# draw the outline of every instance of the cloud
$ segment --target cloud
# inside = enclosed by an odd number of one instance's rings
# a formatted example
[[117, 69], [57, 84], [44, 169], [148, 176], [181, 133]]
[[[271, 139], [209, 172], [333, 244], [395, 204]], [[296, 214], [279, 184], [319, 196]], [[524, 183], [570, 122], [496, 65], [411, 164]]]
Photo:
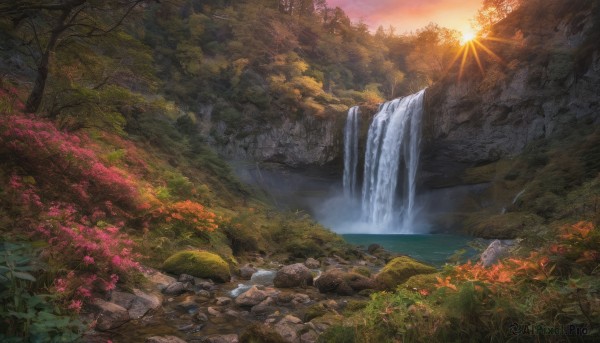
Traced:
[[475, 14], [480, 5], [482, 0], [367, 0], [328, 0], [328, 6], [333, 7], [339, 6], [355, 21], [361, 20], [370, 26], [374, 30], [380, 25], [386, 27], [390, 25], [396, 27], [398, 32], [409, 32], [420, 28], [431, 22], [439, 23], [439, 25], [460, 30], [464, 30], [470, 28], [470, 20]]

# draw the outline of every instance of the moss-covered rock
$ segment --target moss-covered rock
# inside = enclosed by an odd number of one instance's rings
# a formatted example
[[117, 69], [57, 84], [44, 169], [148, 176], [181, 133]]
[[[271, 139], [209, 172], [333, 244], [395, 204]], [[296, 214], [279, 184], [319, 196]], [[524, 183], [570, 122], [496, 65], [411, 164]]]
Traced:
[[417, 261], [406, 256], [402, 256], [393, 259], [375, 276], [376, 280], [382, 288], [390, 290], [394, 289], [399, 285], [405, 283], [411, 276], [422, 274], [431, 274], [437, 272], [436, 268]]
[[436, 289], [435, 285], [437, 284], [437, 279], [435, 279], [441, 275], [438, 273], [434, 273], [430, 274], [423, 274], [415, 275], [411, 277], [405, 282], [401, 285], [408, 289], [413, 290], [415, 289], [420, 290], [426, 289], [424, 290], [432, 291]]
[[230, 269], [228, 264], [218, 255], [205, 251], [198, 251], [188, 250], [176, 253], [168, 258], [163, 265], [163, 269], [169, 273], [178, 274], [187, 274], [201, 278], [208, 278], [218, 282], [228, 282], [230, 279]]

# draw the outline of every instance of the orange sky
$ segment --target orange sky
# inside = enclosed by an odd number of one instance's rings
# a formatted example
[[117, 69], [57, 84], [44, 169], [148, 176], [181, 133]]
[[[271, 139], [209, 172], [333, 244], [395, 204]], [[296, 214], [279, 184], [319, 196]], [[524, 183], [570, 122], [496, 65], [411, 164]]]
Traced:
[[396, 33], [410, 32], [425, 26], [430, 22], [434, 22], [442, 26], [462, 31], [471, 29], [470, 22], [483, 0], [327, 0], [329, 7], [341, 7], [353, 21], [361, 20], [370, 26], [371, 31], [376, 30], [378, 26], [383, 25], [386, 29], [390, 24], [397, 28]]

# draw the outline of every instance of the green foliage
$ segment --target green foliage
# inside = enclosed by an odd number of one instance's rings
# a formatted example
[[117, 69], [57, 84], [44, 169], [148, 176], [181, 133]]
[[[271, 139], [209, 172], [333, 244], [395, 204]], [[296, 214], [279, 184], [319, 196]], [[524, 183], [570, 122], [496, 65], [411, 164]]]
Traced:
[[83, 328], [81, 323], [62, 313], [52, 302], [53, 296], [39, 293], [38, 284], [35, 274], [45, 267], [37, 261], [36, 252], [29, 244], [1, 242], [0, 247], [0, 301], [3, 305], [0, 309], [0, 320], [3, 324], [0, 328], [0, 339], [4, 342], [69, 342], [76, 341], [81, 335]]
[[229, 265], [218, 255], [205, 251], [190, 251], [182, 251], [175, 254], [170, 257], [164, 262], [163, 267], [165, 271], [175, 274], [187, 274], [201, 278], [208, 278], [218, 282], [228, 282], [230, 279], [230, 272]]

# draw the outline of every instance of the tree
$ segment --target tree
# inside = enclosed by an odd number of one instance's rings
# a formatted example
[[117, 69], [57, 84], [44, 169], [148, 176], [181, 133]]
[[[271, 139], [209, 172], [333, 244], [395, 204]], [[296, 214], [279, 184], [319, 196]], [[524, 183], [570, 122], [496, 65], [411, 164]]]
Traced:
[[36, 66], [36, 74], [34, 83], [26, 104], [26, 111], [34, 113], [39, 110], [45, 90], [51, 60], [57, 48], [75, 43], [85, 45], [90, 44], [94, 38], [105, 35], [111, 32], [121, 25], [127, 16], [139, 5], [149, 0], [55, 0], [51, 1], [37, 0], [19, 0], [0, 4], [0, 14], [7, 17], [12, 21], [15, 28], [21, 32]]
[[484, 0], [481, 7], [476, 14], [475, 19], [476, 24], [481, 30], [488, 31], [491, 27], [493, 25], [506, 17], [507, 15], [520, 6], [522, 0]]

